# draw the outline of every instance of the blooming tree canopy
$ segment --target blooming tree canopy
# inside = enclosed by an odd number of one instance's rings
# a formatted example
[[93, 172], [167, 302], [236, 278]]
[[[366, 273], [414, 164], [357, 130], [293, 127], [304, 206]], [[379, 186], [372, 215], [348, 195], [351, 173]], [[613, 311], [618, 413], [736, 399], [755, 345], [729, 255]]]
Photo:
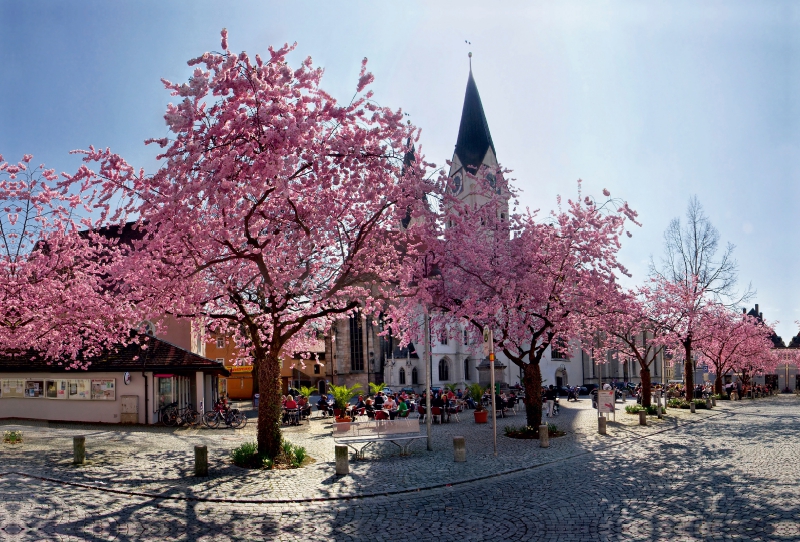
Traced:
[[731, 371], [743, 373], [743, 380], [748, 380], [755, 374], [761, 374], [773, 367], [777, 361], [770, 353], [774, 345], [771, 338], [774, 332], [771, 326], [762, 322], [758, 318], [716, 305], [708, 308], [703, 321], [705, 339], [699, 347], [703, 357], [714, 367], [715, 379], [715, 393], [722, 394], [722, 376]]
[[[267, 58], [229, 51], [226, 31], [222, 31], [222, 53], [206, 53], [188, 63], [196, 69], [187, 83], [163, 82], [179, 102], [168, 107], [165, 118], [172, 137], [148, 141], [161, 146], [164, 165], [151, 177], [137, 171], [109, 150], [84, 150], [86, 165], [68, 181], [98, 191], [104, 217], [115, 223], [134, 215], [146, 235], [129, 268], [149, 292], [162, 291], [172, 302], [173, 313], [208, 318], [217, 329], [226, 328], [237, 334], [254, 361], [261, 397], [258, 427], [259, 451], [274, 457], [280, 446], [280, 355], [305, 350], [305, 340], [336, 318], [356, 310], [379, 311], [387, 298], [399, 296], [410, 282], [407, 263], [415, 258], [415, 221], [402, 228], [403, 218], [423, 212], [425, 160], [410, 154], [419, 132], [404, 120], [403, 112], [376, 105], [364, 88], [373, 80], [364, 60], [353, 101], [342, 106], [319, 86], [323, 73], [309, 58], [292, 68], [286, 58], [295, 46], [270, 49]], [[110, 206], [121, 198], [122, 206]]]
[[31, 355], [44, 357], [54, 363], [75, 368], [87, 368], [90, 359], [131, 339], [131, 330], [140, 319], [134, 302], [111, 278], [113, 268], [120, 264], [122, 251], [113, 238], [99, 231], [89, 212], [93, 195], [71, 193], [58, 186], [58, 177], [53, 170], [31, 165], [32, 155], [26, 155], [16, 164], [6, 162], [0, 157], [0, 285], [0, 353], [7, 356]]
[[590, 198], [567, 201], [566, 209], [560, 208], [549, 215], [548, 220], [539, 221], [535, 212], [506, 215], [509, 198], [514, 196], [502, 172], [498, 170], [491, 185], [482, 171], [478, 176], [480, 189], [477, 201], [463, 201], [443, 190], [441, 223], [446, 228], [427, 241], [426, 246], [434, 255], [437, 272], [427, 278], [423, 302], [430, 304], [440, 321], [471, 322], [473, 333], [487, 326], [493, 330], [496, 348], [524, 371], [525, 401], [528, 425], [539, 427], [542, 413], [540, 361], [549, 347], [559, 341], [566, 345], [580, 332], [582, 320], [594, 316], [597, 308], [607, 303], [615, 290], [617, 273], [628, 273], [616, 258], [627, 220], [635, 221], [636, 213], [623, 204], [612, 210], [609, 204], [599, 205]]
[[651, 406], [651, 376], [650, 367], [664, 348], [662, 340], [665, 329], [660, 325], [655, 300], [649, 288], [646, 286], [627, 291], [620, 290], [609, 303], [598, 309], [597, 317], [587, 323], [591, 326], [588, 335], [599, 359], [607, 360], [611, 356], [621, 361], [634, 360], [639, 364], [642, 387], [642, 406]]

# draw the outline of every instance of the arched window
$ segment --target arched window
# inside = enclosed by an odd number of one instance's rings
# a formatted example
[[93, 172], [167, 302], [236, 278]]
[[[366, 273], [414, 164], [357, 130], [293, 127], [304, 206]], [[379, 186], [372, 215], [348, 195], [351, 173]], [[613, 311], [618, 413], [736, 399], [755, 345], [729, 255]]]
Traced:
[[399, 383], [402, 385], [406, 384], [406, 375], [405, 370], [404, 368], [400, 368], [399, 373]]
[[412, 368], [412, 383], [413, 385], [417, 385], [418, 383], [418, 372], [416, 367]]
[[464, 380], [469, 380], [470, 378], [470, 371], [469, 358], [464, 359]]
[[449, 380], [449, 365], [446, 359], [441, 359], [439, 363], [439, 381], [443, 382]]

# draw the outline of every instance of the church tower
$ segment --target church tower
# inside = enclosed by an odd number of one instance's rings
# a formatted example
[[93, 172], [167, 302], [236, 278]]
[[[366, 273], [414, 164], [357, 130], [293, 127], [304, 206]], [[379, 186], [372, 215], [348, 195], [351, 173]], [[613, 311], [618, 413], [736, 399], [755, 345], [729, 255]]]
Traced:
[[498, 166], [496, 152], [480, 97], [471, 67], [471, 60], [472, 54], [470, 53], [470, 68], [465, 95], [457, 140], [452, 160], [449, 176], [452, 180], [450, 189], [455, 196], [474, 204], [478, 204], [474, 188], [476, 180], [468, 177], [466, 173], [476, 175], [482, 166], [486, 166], [488, 170], [485, 174], [491, 186], [496, 187], [495, 171]]

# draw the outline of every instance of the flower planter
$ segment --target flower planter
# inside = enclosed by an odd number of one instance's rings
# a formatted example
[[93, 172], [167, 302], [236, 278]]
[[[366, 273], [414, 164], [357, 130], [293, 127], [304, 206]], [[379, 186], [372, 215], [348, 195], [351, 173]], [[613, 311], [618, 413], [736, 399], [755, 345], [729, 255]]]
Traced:
[[487, 409], [482, 411], [475, 411], [474, 414], [475, 423], [487, 423], [488, 421], [488, 413]]

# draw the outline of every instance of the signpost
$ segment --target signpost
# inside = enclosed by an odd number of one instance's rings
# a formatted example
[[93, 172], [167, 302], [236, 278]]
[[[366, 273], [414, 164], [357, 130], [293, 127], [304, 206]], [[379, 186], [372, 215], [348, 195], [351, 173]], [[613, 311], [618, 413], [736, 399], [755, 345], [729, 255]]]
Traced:
[[483, 338], [484, 354], [488, 356], [490, 361], [490, 390], [493, 434], [494, 456], [497, 456], [497, 422], [495, 398], [496, 394], [495, 385], [495, 358], [493, 338], [493, 333], [488, 326], [483, 329]]
[[599, 389], [597, 394], [598, 408], [598, 417], [600, 417], [604, 414], [612, 414], [615, 422], [615, 389], [607, 390]]

